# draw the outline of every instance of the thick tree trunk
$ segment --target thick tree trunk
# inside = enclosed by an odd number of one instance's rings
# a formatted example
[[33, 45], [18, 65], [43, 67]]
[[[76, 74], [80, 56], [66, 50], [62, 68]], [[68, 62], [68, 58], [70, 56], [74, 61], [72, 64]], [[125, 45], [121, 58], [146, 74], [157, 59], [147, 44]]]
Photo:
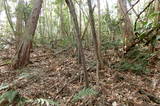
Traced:
[[42, 5], [43, 0], [35, 0], [34, 4], [33, 9], [25, 27], [25, 29], [22, 39], [19, 44], [18, 49], [17, 47], [17, 52], [15, 58], [13, 62], [13, 68], [15, 69], [20, 68], [28, 64], [29, 63], [30, 51], [32, 44], [33, 37], [35, 33], [36, 28], [39, 16]]
[[84, 71], [85, 85], [87, 89], [89, 86], [88, 74], [87, 71], [85, 58], [83, 48], [82, 46], [81, 35], [79, 26], [76, 11], [75, 13], [75, 8], [73, 3], [72, 0], [65, 0], [67, 5], [69, 8], [71, 16], [73, 20], [76, 32], [77, 44], [79, 52], [80, 52], [82, 64]]
[[90, 21], [91, 29], [93, 37], [94, 44], [95, 46], [95, 50], [97, 61], [97, 68], [100, 69], [103, 67], [103, 62], [101, 56], [100, 43], [99, 44], [100, 40], [97, 36], [95, 28], [95, 23], [93, 13], [92, 5], [91, 0], [87, 0], [88, 2], [89, 11]]

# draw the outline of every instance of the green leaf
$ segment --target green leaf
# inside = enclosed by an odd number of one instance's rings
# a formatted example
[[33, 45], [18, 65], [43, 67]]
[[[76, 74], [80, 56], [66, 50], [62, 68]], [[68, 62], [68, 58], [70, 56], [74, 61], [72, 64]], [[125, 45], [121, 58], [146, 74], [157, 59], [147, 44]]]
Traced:
[[156, 16], [160, 15], [160, 14], [159, 10], [158, 12], [154, 12], [149, 15], [148, 18], [151, 19], [152, 19]]
[[5, 100], [4, 99], [8, 101], [9, 101], [9, 103], [15, 102], [14, 101], [15, 99], [18, 94], [18, 92], [16, 91], [11, 90], [7, 92], [0, 96], [0, 101], [4, 102], [1, 100]]

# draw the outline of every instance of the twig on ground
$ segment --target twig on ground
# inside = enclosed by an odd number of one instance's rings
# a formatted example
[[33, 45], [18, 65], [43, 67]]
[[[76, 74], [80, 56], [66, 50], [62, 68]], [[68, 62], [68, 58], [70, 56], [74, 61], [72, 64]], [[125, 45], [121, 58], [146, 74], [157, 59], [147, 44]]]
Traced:
[[76, 75], [78, 76], [74, 76], [74, 78], [70, 78], [72, 79], [67, 83], [65, 83], [61, 89], [57, 92], [55, 96], [56, 96], [61, 92], [62, 92], [65, 87], [71, 83], [76, 80], [81, 76], [79, 75], [83, 75], [81, 74]]
[[142, 89], [141, 90], [140, 88], [139, 93], [145, 95], [153, 102], [157, 104], [160, 104], [160, 98], [156, 97], [153, 95]]

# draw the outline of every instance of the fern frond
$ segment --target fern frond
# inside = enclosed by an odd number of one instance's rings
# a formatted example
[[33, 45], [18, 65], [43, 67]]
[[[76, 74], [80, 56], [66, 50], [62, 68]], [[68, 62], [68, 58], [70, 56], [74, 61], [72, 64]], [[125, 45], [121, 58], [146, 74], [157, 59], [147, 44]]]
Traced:
[[5, 93], [0, 96], [0, 103], [4, 101], [5, 100], [9, 102], [10, 103], [12, 103], [15, 99], [18, 94], [18, 92], [16, 91], [10, 90], [12, 91], [9, 91]]
[[74, 95], [76, 96], [74, 96], [72, 101], [76, 101], [81, 99], [87, 96], [97, 95], [95, 94], [99, 93], [91, 88], [86, 88], [84, 89], [83, 89], [76, 94]]
[[59, 103], [48, 99], [39, 98], [35, 100], [29, 100], [28, 102], [35, 104], [45, 105], [49, 106], [53, 105], [54, 106], [59, 106]]

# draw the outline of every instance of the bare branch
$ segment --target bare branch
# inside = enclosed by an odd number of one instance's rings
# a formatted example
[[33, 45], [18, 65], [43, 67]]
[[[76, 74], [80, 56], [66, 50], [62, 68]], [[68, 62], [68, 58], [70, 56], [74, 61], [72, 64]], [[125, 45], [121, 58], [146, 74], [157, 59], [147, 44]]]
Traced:
[[[137, 5], [140, 0], [137, 0], [132, 6], [131, 4], [131, 8], [125, 13], [128, 14], [130, 10], [132, 10], [135, 6], [136, 5]], [[130, 4], [129, 0], [128, 1]]]
[[136, 30], [136, 28], [138, 20], [142, 14], [142, 13], [146, 12], [144, 11], [150, 7], [150, 5], [156, 0], [151, 0], [153, 1], [150, 1], [146, 7], [139, 13], [136, 19], [134, 27], [134, 30]]

